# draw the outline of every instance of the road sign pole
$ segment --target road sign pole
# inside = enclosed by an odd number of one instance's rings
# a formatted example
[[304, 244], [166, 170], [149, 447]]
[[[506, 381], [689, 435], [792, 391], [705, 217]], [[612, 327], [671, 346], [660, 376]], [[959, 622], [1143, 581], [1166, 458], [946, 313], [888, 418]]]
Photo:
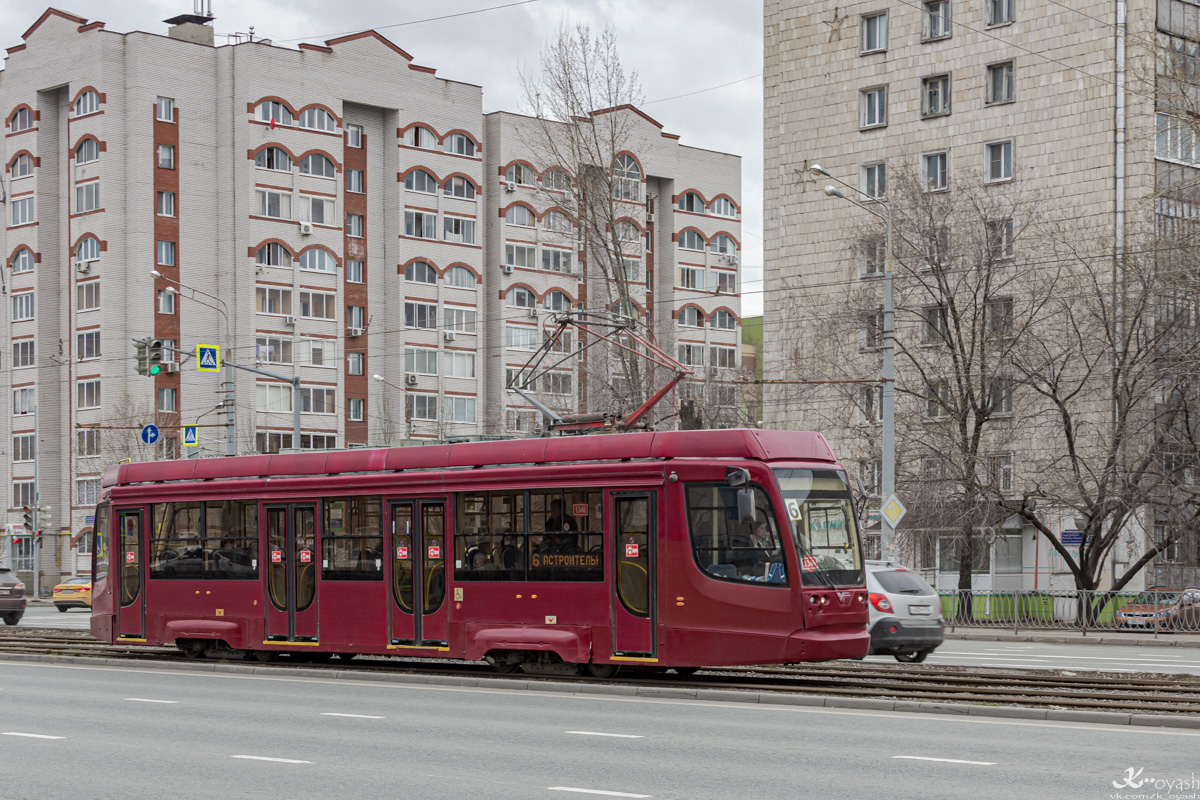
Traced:
[[40, 589], [41, 555], [37, 534], [39, 523], [39, 514], [40, 494], [38, 488], [38, 472], [40, 449], [37, 400], [35, 394], [34, 417], [34, 429], [35, 447], [34, 470], [33, 532], [31, 534], [34, 560], [33, 593], [35, 600], [39, 598]]

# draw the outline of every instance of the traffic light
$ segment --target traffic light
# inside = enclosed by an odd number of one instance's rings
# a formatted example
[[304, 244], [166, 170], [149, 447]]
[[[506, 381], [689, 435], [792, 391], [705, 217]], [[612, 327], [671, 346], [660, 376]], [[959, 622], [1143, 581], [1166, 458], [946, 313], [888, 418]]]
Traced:
[[45, 530], [52, 529], [53, 525], [52, 518], [51, 507], [50, 505], [39, 506], [38, 521], [38, 535], [40, 536], [41, 532]]
[[151, 376], [156, 376], [162, 372], [164, 359], [164, 340], [160, 338], [153, 338], [148, 340], [148, 359], [149, 363], [148, 374]]
[[23, 525], [28, 532], [32, 532], [34, 528], [33, 517], [33, 512], [32, 508], [28, 506], [23, 506]]
[[149, 375], [149, 339], [144, 339], [134, 340], [136, 356], [136, 370], [139, 375]]

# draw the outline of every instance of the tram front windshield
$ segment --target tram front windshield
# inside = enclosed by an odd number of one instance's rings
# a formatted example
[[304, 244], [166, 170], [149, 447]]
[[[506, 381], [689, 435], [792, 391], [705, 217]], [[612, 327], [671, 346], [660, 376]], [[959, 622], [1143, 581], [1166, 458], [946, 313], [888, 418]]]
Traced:
[[843, 471], [799, 468], [780, 468], [773, 470], [782, 495], [801, 569], [802, 585], [810, 587], [827, 586], [862, 586], [864, 581], [861, 557], [861, 548], [847, 479]]

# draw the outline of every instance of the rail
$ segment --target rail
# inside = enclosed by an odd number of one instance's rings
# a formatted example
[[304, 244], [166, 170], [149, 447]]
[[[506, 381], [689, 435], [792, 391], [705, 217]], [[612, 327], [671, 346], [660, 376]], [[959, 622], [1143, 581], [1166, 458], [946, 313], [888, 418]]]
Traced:
[[1130, 592], [1067, 590], [1046, 591], [940, 590], [943, 617], [951, 627], [1003, 628], [1015, 631], [1045, 629], [1092, 631], [1144, 631], [1156, 633], [1200, 633], [1200, 586], [1176, 590], [1153, 590]]

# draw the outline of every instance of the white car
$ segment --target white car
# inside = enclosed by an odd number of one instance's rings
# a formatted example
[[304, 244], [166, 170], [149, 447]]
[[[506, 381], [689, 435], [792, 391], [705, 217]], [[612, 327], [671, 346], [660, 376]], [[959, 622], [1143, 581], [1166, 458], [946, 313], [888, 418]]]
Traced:
[[941, 601], [936, 591], [917, 574], [896, 562], [886, 561], [866, 561], [866, 583], [868, 591], [869, 629], [871, 637], [869, 654], [893, 655], [900, 662], [921, 662], [944, 641], [944, 622], [941, 612]]

